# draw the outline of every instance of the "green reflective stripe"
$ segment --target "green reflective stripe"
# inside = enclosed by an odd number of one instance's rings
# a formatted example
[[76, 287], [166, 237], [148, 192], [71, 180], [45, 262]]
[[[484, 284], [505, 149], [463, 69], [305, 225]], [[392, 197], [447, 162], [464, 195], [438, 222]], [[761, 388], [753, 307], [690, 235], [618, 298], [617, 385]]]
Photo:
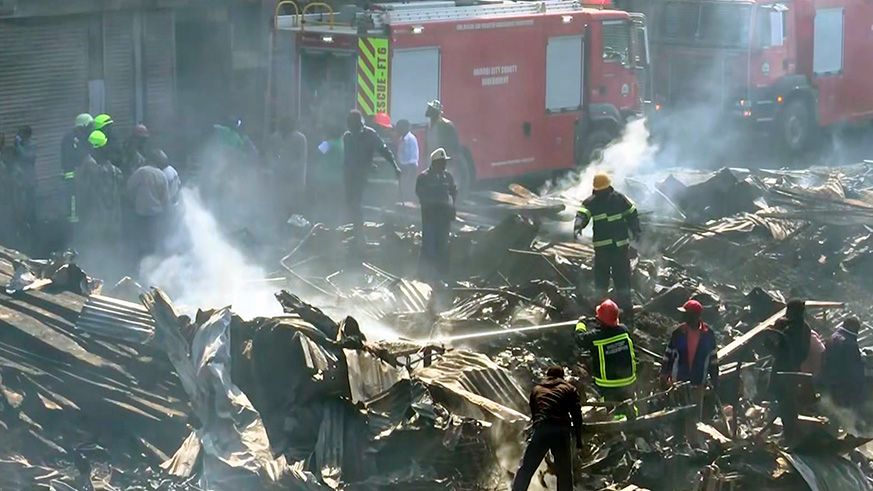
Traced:
[[608, 219], [608, 215], [605, 213], [601, 214], [599, 214], [592, 217], [592, 220], [596, 222], [596, 221], [600, 221], [606, 219]]
[[610, 222], [621, 220], [625, 218], [625, 213], [620, 213], [622, 214], [611, 215], [607, 217], [607, 221]]
[[600, 378], [594, 377], [595, 383], [597, 386], [607, 388], [618, 388], [625, 387], [632, 384], [636, 382], [636, 374], [622, 379], [609, 380], [611, 379]]
[[614, 244], [612, 239], [605, 239], [607, 240], [597, 241], [593, 242], [592, 247], [597, 248]]
[[[601, 378], [606, 381], [606, 365], [605, 361], [604, 348], [603, 344], [598, 344], [595, 340], [594, 344], [598, 349], [600, 364], [600, 368]], [[594, 377], [595, 381], [600, 380], [596, 377]]]
[[64, 180], [68, 180], [76, 178], [75, 177], [75, 171], [68, 171], [64, 173]]
[[71, 196], [70, 207], [70, 214], [68, 217], [68, 221], [74, 223], [78, 222], [79, 220], [77, 215], [77, 211], [76, 196]]
[[575, 331], [577, 332], [584, 331], [582, 332], [587, 331], [587, 326], [584, 321], [580, 321], [576, 324]]
[[623, 213], [623, 216], [627, 217], [636, 212], [637, 210], [634, 204], [631, 203], [631, 205], [629, 209]]
[[630, 244], [630, 240], [629, 239], [625, 239], [615, 242], [616, 246], [619, 247], [625, 246]]
[[590, 211], [586, 207], [582, 206], [578, 211], [578, 212], [583, 214], [587, 216], [590, 219], [592, 215]]
[[615, 342], [622, 340], [626, 340], [630, 342], [630, 338], [627, 333], [623, 333], [606, 339], [594, 341], [593, 344], [596, 346], [601, 346], [609, 344], [613, 344]]

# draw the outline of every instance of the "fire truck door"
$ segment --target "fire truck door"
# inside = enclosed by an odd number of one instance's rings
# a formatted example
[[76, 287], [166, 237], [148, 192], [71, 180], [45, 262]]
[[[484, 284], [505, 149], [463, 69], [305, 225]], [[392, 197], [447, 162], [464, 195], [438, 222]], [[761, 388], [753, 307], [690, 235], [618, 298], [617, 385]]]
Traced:
[[568, 168], [574, 166], [576, 125], [582, 115], [585, 61], [584, 36], [568, 36], [552, 37], [547, 40], [546, 51], [545, 130], [543, 140], [543, 166], [549, 168]]

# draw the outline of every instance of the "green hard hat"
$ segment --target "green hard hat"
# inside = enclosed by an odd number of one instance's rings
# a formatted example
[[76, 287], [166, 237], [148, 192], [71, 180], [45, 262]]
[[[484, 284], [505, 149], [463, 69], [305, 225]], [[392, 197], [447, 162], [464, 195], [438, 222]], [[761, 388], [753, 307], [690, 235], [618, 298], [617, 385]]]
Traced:
[[94, 124], [95, 130], [99, 130], [110, 124], [114, 123], [110, 115], [106, 114], [100, 114], [94, 118]]
[[103, 132], [99, 130], [94, 130], [90, 135], [88, 140], [94, 148], [100, 148], [105, 146], [109, 142], [106, 136]]
[[82, 113], [77, 116], [75, 120], [75, 127], [86, 127], [94, 123], [94, 118], [90, 114], [86, 113]]

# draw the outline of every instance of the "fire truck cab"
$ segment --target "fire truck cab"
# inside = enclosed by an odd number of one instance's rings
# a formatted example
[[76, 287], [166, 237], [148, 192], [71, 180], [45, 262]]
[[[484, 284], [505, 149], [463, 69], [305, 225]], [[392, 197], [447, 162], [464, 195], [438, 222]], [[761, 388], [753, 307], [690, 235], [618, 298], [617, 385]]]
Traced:
[[873, 119], [873, 70], [868, 58], [873, 51], [873, 4], [865, 0], [763, 0], [759, 1], [725, 0], [706, 1], [694, 0], [629, 0], [628, 10], [644, 13], [650, 21], [653, 65], [653, 100], [659, 112], [701, 103], [744, 126], [770, 131], [788, 152], [796, 153], [806, 149], [815, 130], [841, 123], [867, 122]]
[[464, 151], [465, 169], [453, 169], [458, 180], [488, 179], [569, 168], [588, 160], [593, 149], [616, 137], [627, 119], [641, 112], [641, 73], [645, 73], [647, 57], [643, 16], [566, 1], [482, 1], [465, 3], [450, 1], [375, 4], [365, 11], [351, 5], [336, 13], [310, 5], [303, 13], [283, 15], [277, 7], [276, 31], [292, 31], [296, 45], [294, 52], [297, 80], [275, 80], [275, 91], [298, 89], [300, 119], [310, 128], [315, 127], [324, 134], [339, 133], [348, 111], [356, 107], [369, 117], [382, 112], [389, 114], [392, 121], [409, 120], [419, 137], [421, 165], [427, 164], [426, 113], [428, 101], [441, 100], [445, 117], [456, 125]]

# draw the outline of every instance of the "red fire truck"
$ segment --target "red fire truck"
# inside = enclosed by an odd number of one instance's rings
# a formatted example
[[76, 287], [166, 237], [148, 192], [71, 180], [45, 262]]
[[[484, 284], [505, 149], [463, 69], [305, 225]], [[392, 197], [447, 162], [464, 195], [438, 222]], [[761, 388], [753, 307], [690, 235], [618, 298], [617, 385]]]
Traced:
[[366, 11], [349, 6], [334, 14], [323, 4], [309, 4], [302, 12], [285, 14], [287, 1], [277, 6], [276, 27], [278, 35], [291, 30], [296, 80], [284, 80], [274, 75], [273, 92], [298, 89], [300, 120], [327, 133], [338, 133], [348, 109], [356, 107], [369, 116], [386, 111], [394, 122], [406, 118], [418, 131], [423, 160], [427, 151], [425, 113], [428, 101], [441, 100], [446, 117], [456, 124], [469, 163], [459, 180], [488, 179], [570, 168], [586, 159], [590, 151], [617, 136], [626, 120], [641, 111], [641, 96], [637, 74], [645, 71], [646, 52], [643, 16], [566, 1], [481, 1], [464, 3], [451, 1], [376, 4]]
[[629, 10], [646, 14], [651, 31], [654, 106], [662, 112], [700, 103], [727, 116], [724, 120], [740, 121], [742, 126], [771, 131], [786, 150], [796, 153], [806, 149], [819, 129], [837, 124], [873, 121], [873, 69], [869, 59], [873, 50], [873, 4], [866, 0], [772, 0], [750, 1], [726, 0], [707, 1], [663, 0], [627, 0]]

